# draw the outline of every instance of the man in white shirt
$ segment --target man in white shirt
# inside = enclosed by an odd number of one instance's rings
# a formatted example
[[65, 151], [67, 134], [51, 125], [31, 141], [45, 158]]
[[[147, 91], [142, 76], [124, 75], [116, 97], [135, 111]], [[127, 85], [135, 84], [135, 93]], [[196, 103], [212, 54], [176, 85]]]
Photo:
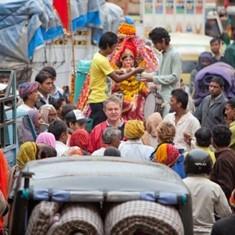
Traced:
[[19, 116], [24, 115], [28, 113], [28, 111], [35, 109], [35, 105], [37, 101], [38, 97], [38, 90], [39, 84], [36, 82], [25, 82], [19, 85], [19, 95], [23, 102], [20, 106], [17, 107], [17, 116]]
[[200, 149], [194, 149], [187, 154], [185, 160], [185, 169], [187, 176], [183, 181], [188, 187], [191, 194], [192, 199], [193, 219], [193, 225], [194, 235], [210, 235], [212, 227], [215, 222], [215, 215], [220, 218], [225, 217], [231, 214], [231, 210], [225, 195], [221, 187], [217, 184], [209, 180], [209, 175], [211, 171], [212, 167], [212, 161], [209, 154]]
[[36, 106], [39, 109], [42, 105], [46, 104], [48, 104], [50, 103], [49, 100], [50, 97], [54, 86], [54, 79], [52, 75], [44, 71], [40, 71], [35, 78], [35, 81], [39, 83], [39, 89], [38, 87], [39, 92], [39, 96], [37, 101]]
[[144, 125], [142, 121], [138, 120], [128, 120], [125, 125], [124, 131], [124, 135], [127, 140], [128, 141], [123, 141], [119, 146], [119, 150], [121, 153], [121, 157], [124, 159], [132, 161], [150, 161], [150, 157], [153, 152], [154, 152], [154, 148], [151, 146], [144, 145], [141, 140], [142, 135], [143, 137], [144, 131]]
[[200, 125], [199, 121], [191, 112], [187, 110], [188, 100], [188, 94], [183, 90], [179, 88], [172, 91], [171, 94], [170, 105], [172, 113], [167, 114], [164, 119], [164, 121], [167, 121], [171, 123], [175, 126], [176, 130], [176, 136], [175, 134], [174, 142], [177, 148], [180, 149], [186, 150], [186, 151], [191, 149], [192, 145], [194, 145], [195, 141], [194, 133], [200, 128]]

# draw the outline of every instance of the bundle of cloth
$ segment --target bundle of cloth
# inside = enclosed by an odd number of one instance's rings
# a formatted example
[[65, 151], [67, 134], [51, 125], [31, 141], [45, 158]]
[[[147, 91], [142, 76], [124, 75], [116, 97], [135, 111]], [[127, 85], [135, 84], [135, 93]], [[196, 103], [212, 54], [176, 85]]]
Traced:
[[161, 234], [184, 235], [184, 230], [183, 225], [181, 219], [177, 210], [173, 208], [168, 206], [164, 206], [154, 202], [146, 201], [135, 201], [131, 201], [120, 204], [113, 207], [108, 213], [105, 220], [105, 235], [114, 235], [145, 234]]
[[235, 93], [235, 77], [234, 68], [228, 64], [222, 62], [218, 62], [210, 65], [202, 69], [196, 74], [194, 83], [195, 89], [193, 98], [196, 106], [200, 104], [201, 100], [206, 96], [209, 95], [209, 91], [208, 87], [211, 80], [214, 76], [216, 76], [221, 77], [224, 81], [225, 86], [224, 87], [224, 92], [227, 98], [229, 98], [234, 97]]
[[103, 222], [100, 216], [96, 207], [92, 205], [82, 204], [70, 204], [64, 205], [56, 202], [52, 202], [42, 201], [34, 208], [30, 217], [29, 222], [27, 228], [26, 235], [61, 235], [72, 234], [95, 235], [103, 235]]

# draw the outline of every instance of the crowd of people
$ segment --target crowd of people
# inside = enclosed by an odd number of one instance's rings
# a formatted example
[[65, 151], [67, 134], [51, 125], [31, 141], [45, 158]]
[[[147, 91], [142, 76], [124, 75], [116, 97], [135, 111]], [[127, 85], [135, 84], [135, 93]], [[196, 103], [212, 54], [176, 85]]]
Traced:
[[[86, 155], [99, 156], [113, 156], [132, 161], [154, 162], [166, 165], [177, 173], [181, 177], [191, 193], [192, 199], [194, 230], [195, 235], [223, 234], [235, 234], [235, 218], [231, 211], [235, 206], [235, 142], [235, 97], [228, 100], [224, 92], [225, 83], [222, 77], [213, 76], [209, 82], [208, 93], [196, 107], [194, 113], [188, 106], [191, 95], [180, 87], [181, 63], [180, 56], [170, 44], [170, 35], [163, 27], [155, 28], [148, 34], [153, 46], [144, 45], [138, 40], [132, 27], [127, 25], [126, 37], [120, 40], [119, 36], [111, 32], [104, 33], [101, 37], [99, 43], [99, 50], [93, 57], [89, 74], [90, 78], [88, 99], [87, 104], [91, 113], [87, 115], [69, 102], [63, 91], [55, 85], [56, 77], [56, 70], [50, 66], [45, 67], [35, 76], [35, 81], [21, 83], [18, 89], [21, 100], [16, 111], [18, 117], [22, 117], [18, 124], [18, 139], [19, 149], [16, 159], [16, 167], [20, 172], [29, 161], [52, 157], [82, 156]], [[143, 104], [149, 92], [149, 82], [156, 86], [164, 101], [164, 108], [162, 113], [154, 112], [146, 118], [143, 113]], [[197, 73], [211, 62], [225, 59], [222, 55], [217, 53], [219, 40], [214, 39], [211, 44], [213, 59], [207, 51], [199, 57], [199, 65], [192, 74], [192, 83]], [[0, 151], [0, 186], [1, 192], [0, 201], [7, 197], [7, 180], [9, 172], [4, 155]], [[3, 216], [6, 210], [5, 204], [0, 203], [0, 211]], [[161, 57], [153, 57], [155, 48], [161, 52]], [[112, 80], [112, 87], [110, 92], [108, 86], [108, 78]], [[145, 61], [148, 56], [154, 61]]]

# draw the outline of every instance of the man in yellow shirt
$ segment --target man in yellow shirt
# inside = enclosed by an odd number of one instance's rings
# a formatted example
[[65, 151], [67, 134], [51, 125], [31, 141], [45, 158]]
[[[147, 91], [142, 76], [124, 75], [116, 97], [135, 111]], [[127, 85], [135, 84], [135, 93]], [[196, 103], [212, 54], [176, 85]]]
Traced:
[[107, 57], [109, 55], [113, 52], [118, 42], [118, 38], [116, 34], [112, 32], [105, 32], [101, 37], [99, 43], [99, 50], [94, 56], [91, 64], [90, 73], [90, 80], [89, 91], [88, 102], [90, 106], [91, 110], [91, 114], [90, 116], [93, 120], [93, 127], [106, 119], [103, 109], [103, 102], [108, 98], [108, 94], [107, 77], [109, 77], [116, 82], [120, 82], [134, 75], [143, 71], [143, 69], [138, 67], [125, 74], [120, 74], [113, 69]]

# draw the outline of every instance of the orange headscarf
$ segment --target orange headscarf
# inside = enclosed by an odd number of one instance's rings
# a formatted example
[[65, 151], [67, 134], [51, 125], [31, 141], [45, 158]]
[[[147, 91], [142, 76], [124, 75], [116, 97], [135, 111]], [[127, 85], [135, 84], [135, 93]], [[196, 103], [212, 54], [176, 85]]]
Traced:
[[157, 148], [154, 157], [154, 161], [157, 162], [164, 164], [170, 167], [176, 162], [179, 156], [179, 152], [176, 147], [172, 144], [166, 143], [161, 143]]

